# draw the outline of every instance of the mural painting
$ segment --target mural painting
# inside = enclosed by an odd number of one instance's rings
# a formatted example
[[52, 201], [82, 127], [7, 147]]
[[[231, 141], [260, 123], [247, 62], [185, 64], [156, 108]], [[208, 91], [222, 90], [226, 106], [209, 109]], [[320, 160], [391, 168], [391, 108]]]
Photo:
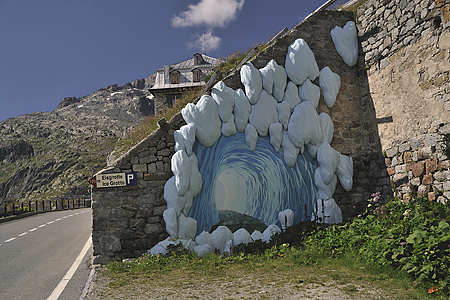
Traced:
[[[181, 112], [186, 124], [174, 133], [176, 153], [171, 158], [171, 168], [174, 176], [166, 182], [164, 192], [167, 208], [163, 215], [169, 237], [149, 250], [151, 254], [165, 253], [167, 245], [180, 243], [200, 256], [215, 250], [229, 251], [236, 245], [260, 239], [265, 242], [270, 241], [272, 235], [291, 225], [307, 219], [328, 223], [339, 223], [342, 219], [342, 213], [333, 196], [338, 181], [345, 190], [352, 190], [353, 162], [351, 157], [343, 155], [330, 146], [334, 132], [334, 125], [329, 115], [323, 112], [318, 114], [317, 109], [321, 93], [328, 108], [333, 108], [340, 86], [340, 76], [327, 67], [319, 71], [314, 55], [303, 39], [298, 39], [289, 46], [284, 68], [271, 59], [264, 68], [258, 70], [249, 62], [240, 69], [241, 81], [246, 90], [233, 90], [220, 81], [214, 86], [210, 95], [203, 95], [196, 104], [189, 103]], [[349, 21], [344, 28], [337, 27], [330, 32], [337, 51], [350, 67], [357, 62], [358, 48], [355, 22]], [[319, 77], [319, 86], [312, 83]]]

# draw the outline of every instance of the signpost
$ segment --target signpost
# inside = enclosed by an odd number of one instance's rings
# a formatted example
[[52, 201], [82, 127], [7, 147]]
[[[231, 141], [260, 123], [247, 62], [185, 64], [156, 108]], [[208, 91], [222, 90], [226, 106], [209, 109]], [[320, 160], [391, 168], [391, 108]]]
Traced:
[[131, 173], [121, 173], [105, 174], [97, 175], [89, 179], [88, 182], [92, 185], [98, 188], [109, 187], [116, 187], [132, 185], [137, 185], [137, 179], [136, 172]]

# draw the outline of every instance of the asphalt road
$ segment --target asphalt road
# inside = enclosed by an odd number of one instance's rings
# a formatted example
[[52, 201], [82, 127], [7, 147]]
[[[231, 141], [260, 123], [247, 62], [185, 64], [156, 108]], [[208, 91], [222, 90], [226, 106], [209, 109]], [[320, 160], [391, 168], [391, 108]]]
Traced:
[[[27, 300], [34, 299], [48, 299], [74, 263], [91, 236], [91, 208], [84, 208], [66, 211], [51, 212], [0, 224], [0, 300], [21, 299]], [[73, 276], [67, 283], [58, 300], [68, 299], [73, 300], [79, 300], [90, 273], [88, 266], [89, 257], [92, 253], [92, 245], [83, 258]]]

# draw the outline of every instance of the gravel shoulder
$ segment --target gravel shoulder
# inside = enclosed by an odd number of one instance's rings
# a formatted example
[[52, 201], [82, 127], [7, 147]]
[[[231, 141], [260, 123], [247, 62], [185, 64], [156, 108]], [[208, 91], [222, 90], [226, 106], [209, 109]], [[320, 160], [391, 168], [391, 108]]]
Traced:
[[323, 275], [317, 276], [316, 272], [309, 272], [309, 268], [296, 268], [277, 270], [263, 270], [257, 269], [244, 272], [236, 272], [232, 270], [224, 270], [215, 276], [208, 274], [198, 274], [202, 271], [191, 274], [185, 270], [177, 274], [173, 272], [169, 274], [132, 276], [125, 278], [114, 279], [102, 273], [102, 269], [96, 270], [87, 294], [83, 299], [87, 300], [108, 299], [251, 299], [322, 299], [326, 300], [349, 299], [398, 299], [391, 290], [389, 294], [367, 282], [358, 280], [358, 282], [353, 281], [337, 270], [330, 270], [330, 275]]

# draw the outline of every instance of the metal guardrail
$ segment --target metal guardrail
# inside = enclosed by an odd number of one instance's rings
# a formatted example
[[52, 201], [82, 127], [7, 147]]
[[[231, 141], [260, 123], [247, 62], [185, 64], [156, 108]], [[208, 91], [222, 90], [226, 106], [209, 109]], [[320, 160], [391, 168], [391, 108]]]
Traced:
[[76, 199], [65, 199], [45, 200], [30, 202], [14, 203], [4, 204], [0, 206], [0, 218], [5, 217], [16, 215], [20, 215], [33, 212], [41, 212], [57, 210], [68, 210], [78, 208], [86, 207], [90, 207], [91, 202], [89, 198], [80, 198]]
[[338, 0], [330, 0], [328, 1], [314, 11], [303, 20], [305, 20], [312, 16], [313, 15], [326, 9], [336, 2]]
[[351, 6], [361, 1], [362, 0], [352, 0], [342, 5], [341, 9], [343, 9]]

